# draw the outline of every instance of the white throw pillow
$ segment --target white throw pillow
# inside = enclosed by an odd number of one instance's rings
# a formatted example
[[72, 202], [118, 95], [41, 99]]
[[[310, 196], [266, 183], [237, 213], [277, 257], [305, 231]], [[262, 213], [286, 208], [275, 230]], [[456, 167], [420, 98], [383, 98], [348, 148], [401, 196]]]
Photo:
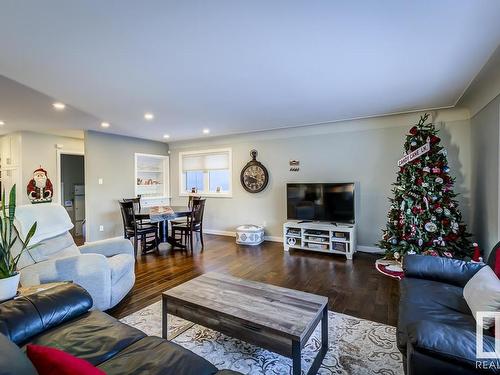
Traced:
[[[500, 311], [500, 280], [489, 266], [485, 266], [480, 270], [468, 281], [463, 290], [463, 296], [476, 319], [476, 313], [482, 311], [489, 311], [491, 312]], [[495, 325], [494, 317], [483, 319], [483, 328], [488, 329]]]

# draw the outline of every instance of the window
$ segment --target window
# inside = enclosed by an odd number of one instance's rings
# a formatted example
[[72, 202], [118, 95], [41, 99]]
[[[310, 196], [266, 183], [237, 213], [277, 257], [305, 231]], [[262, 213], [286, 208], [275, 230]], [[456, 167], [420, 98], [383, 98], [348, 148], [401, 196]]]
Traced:
[[231, 148], [221, 149], [179, 153], [179, 165], [180, 195], [186, 195], [190, 193], [194, 190], [197, 194], [212, 196], [231, 196], [232, 190], [231, 191], [232, 171], [231, 167], [232, 163], [232, 157]]

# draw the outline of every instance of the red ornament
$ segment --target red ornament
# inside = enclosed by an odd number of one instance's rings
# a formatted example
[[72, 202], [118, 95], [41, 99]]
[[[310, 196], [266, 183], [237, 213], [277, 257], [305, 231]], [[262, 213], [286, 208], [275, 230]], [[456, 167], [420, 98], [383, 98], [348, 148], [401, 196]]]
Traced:
[[440, 142], [441, 139], [438, 137], [434, 135], [433, 134], [430, 138], [430, 142], [433, 144], [435, 144], [439, 142]]
[[409, 133], [412, 135], [416, 135], [418, 133], [418, 129], [417, 126], [413, 126], [410, 130]]
[[423, 182], [423, 179], [419, 177], [416, 181], [416, 184], [419, 186], [421, 186]]
[[477, 243], [473, 243], [474, 253], [472, 259], [474, 261], [479, 262], [481, 259], [481, 254], [480, 249]]

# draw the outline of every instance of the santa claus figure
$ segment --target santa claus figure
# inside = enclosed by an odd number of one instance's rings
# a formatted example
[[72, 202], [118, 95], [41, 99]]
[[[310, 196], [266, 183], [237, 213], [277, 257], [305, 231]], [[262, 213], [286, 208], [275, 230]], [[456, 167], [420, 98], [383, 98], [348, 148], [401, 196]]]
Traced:
[[51, 202], [53, 194], [53, 186], [50, 180], [47, 176], [47, 171], [40, 167], [33, 172], [33, 177], [30, 181], [27, 187], [27, 192], [28, 196], [32, 203]]

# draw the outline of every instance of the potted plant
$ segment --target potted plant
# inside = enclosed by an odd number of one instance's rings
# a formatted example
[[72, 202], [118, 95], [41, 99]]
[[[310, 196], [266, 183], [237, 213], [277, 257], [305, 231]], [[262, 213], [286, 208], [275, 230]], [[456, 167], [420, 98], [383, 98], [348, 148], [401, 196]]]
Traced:
[[[9, 203], [6, 207], [5, 198], [5, 189], [2, 193], [2, 197], [0, 217], [0, 301], [4, 301], [13, 298], [16, 294], [20, 278], [20, 274], [17, 270], [17, 264], [23, 252], [28, 249], [33, 247], [28, 246], [30, 241], [36, 230], [37, 223], [35, 222], [30, 229], [24, 242], [20, 237], [14, 225], [14, 221], [16, 205], [16, 186], [13, 185], [9, 194]], [[21, 244], [21, 251], [16, 255], [11, 251], [18, 240]]]

